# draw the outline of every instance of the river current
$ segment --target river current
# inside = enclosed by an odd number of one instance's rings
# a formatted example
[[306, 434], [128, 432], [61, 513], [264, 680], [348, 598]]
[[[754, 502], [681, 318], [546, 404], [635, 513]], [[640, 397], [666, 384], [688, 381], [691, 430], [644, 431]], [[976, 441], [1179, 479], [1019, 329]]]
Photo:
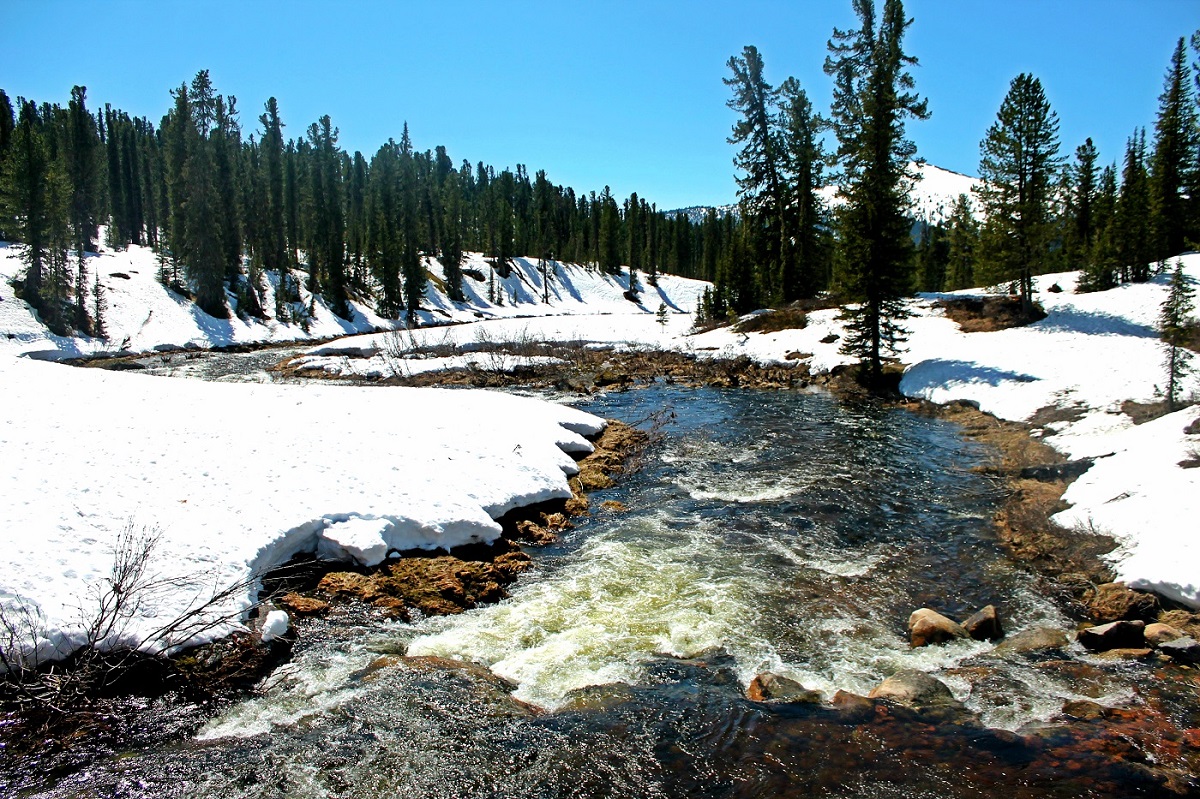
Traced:
[[[461, 614], [402, 623], [358, 616], [335, 617], [303, 627], [293, 660], [270, 676], [255, 697], [224, 710], [189, 739], [150, 751], [132, 751], [65, 779], [42, 796], [387, 797], [648, 797], [1093, 795], [1075, 765], [1054, 773], [1029, 769], [1038, 755], [1008, 731], [1033, 728], [1075, 698], [1115, 705], [1131, 700], [1140, 665], [1110, 670], [1084, 684], [1069, 670], [995, 652], [992, 643], [967, 641], [913, 650], [904, 631], [910, 611], [927, 605], [960, 620], [988, 603], [997, 605], [1009, 632], [1037, 626], [1072, 627], [1038, 578], [1005, 559], [991, 528], [1001, 488], [976, 470], [990, 456], [948, 423], [873, 404], [847, 405], [822, 394], [682, 388], [660, 385], [588, 400], [584, 410], [629, 421], [655, 416], [663, 432], [635, 472], [591, 498], [594, 513], [552, 546], [534, 550], [535, 567], [512, 586], [510, 599]], [[971, 723], [898, 709], [885, 719], [832, 710], [827, 702], [840, 690], [861, 694], [904, 668], [925, 671], [944, 681], [977, 721]], [[758, 703], [744, 698], [750, 679], [768, 670], [821, 692], [825, 704]], [[607, 499], [627, 510], [600, 510]]]

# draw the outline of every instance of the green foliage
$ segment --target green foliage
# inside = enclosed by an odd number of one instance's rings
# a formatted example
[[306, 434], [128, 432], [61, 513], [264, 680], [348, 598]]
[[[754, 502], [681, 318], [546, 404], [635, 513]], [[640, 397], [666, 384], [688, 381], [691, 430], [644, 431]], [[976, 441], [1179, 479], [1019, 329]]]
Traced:
[[1194, 312], [1194, 290], [1183, 270], [1182, 263], [1177, 262], [1170, 279], [1168, 296], [1160, 307], [1159, 330], [1166, 353], [1164, 363], [1167, 373], [1167, 387], [1165, 392], [1169, 410], [1174, 411], [1178, 405], [1178, 397], [1181, 377], [1190, 370], [1191, 352], [1185, 347], [1192, 333], [1191, 317]]
[[1154, 150], [1150, 162], [1150, 207], [1153, 214], [1153, 256], [1155, 260], [1178, 254], [1186, 249], [1188, 237], [1199, 233], [1188, 213], [1189, 190], [1196, 187], [1195, 171], [1199, 168], [1200, 129], [1197, 118], [1196, 99], [1192, 91], [1192, 75], [1186, 60], [1185, 39], [1180, 36], [1164, 80], [1164, 89], [1159, 98], [1159, 110], [1155, 128]]
[[842, 290], [856, 303], [845, 307], [842, 316], [848, 329], [841, 350], [861, 359], [868, 382], [876, 383], [881, 379], [883, 352], [895, 352], [906, 335], [901, 323], [907, 314], [902, 301], [912, 289], [912, 245], [907, 214], [912, 175], [908, 166], [917, 149], [904, 133], [904, 120], [928, 118], [927, 103], [916, 94], [908, 68], [916, 64], [916, 59], [903, 53], [902, 40], [909, 23], [900, 0], [887, 0], [877, 29], [872, 0], [853, 0], [861, 28], [848, 31], [835, 30], [824, 69], [835, 81], [831, 123], [839, 143], [839, 192], [847, 202], [838, 215]]
[[983, 276], [988, 282], [1015, 282], [1025, 308], [1032, 306], [1033, 276], [1049, 271], [1055, 230], [1051, 213], [1052, 194], [1062, 162], [1059, 152], [1058, 118], [1051, 109], [1039, 79], [1023, 72], [1013, 79], [993, 123], [981, 144], [980, 176], [983, 184], [979, 192], [986, 218], [983, 232], [984, 262], [987, 268]]

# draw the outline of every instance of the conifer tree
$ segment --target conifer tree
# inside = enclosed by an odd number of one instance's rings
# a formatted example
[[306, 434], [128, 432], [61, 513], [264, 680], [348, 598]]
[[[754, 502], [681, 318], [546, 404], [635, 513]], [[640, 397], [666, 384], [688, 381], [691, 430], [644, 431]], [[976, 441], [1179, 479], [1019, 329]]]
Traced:
[[69, 213], [73, 248], [76, 260], [75, 303], [76, 314], [75, 325], [77, 329], [90, 332], [92, 326], [88, 313], [88, 284], [85, 253], [95, 249], [99, 192], [98, 150], [99, 142], [93, 117], [86, 109], [86, 88], [76, 85], [72, 90], [68, 111], [65, 157], [67, 174], [70, 185]]
[[839, 143], [838, 155], [842, 165], [839, 192], [847, 202], [840, 216], [845, 289], [856, 304], [843, 309], [848, 332], [842, 350], [859, 358], [867, 383], [879, 385], [884, 350], [895, 351], [906, 334], [900, 323], [907, 315], [902, 302], [911, 290], [912, 246], [908, 216], [910, 186], [915, 177], [908, 168], [917, 148], [904, 134], [904, 120], [928, 118], [927, 103], [916, 94], [908, 68], [918, 63], [902, 49], [903, 36], [911, 21], [905, 17], [901, 0], [887, 0], [877, 29], [873, 0], [853, 0], [861, 28], [834, 32], [824, 70], [835, 78], [831, 121]]
[[975, 219], [970, 199], [966, 194], [960, 194], [956, 199], [948, 224], [949, 228], [947, 238], [948, 245], [945, 288], [949, 291], [975, 287], [975, 268], [979, 239], [979, 226]]
[[1045, 95], [1040, 80], [1026, 72], [1013, 79], [992, 126], [981, 143], [980, 176], [983, 182], [979, 194], [986, 217], [983, 240], [990, 281], [1011, 281], [1017, 286], [1025, 313], [1031, 311], [1033, 299], [1033, 276], [1047, 271], [1051, 260], [1051, 247], [1054, 234], [1051, 212], [1052, 193], [1062, 161], [1059, 155], [1058, 120]]
[[1115, 165], [1108, 165], [1101, 171], [1093, 209], [1094, 238], [1088, 260], [1078, 283], [1078, 290], [1084, 292], [1109, 290], [1118, 284], [1119, 266], [1116, 242], [1116, 214], [1118, 195]]
[[1164, 363], [1167, 373], [1166, 401], [1170, 413], [1177, 409], [1181, 377], [1188, 371], [1191, 353], [1187, 346], [1191, 333], [1191, 317], [1194, 311], [1193, 297], [1195, 292], [1183, 270], [1182, 262], [1177, 262], [1170, 279], [1168, 296], [1160, 307], [1159, 330], [1166, 353]]
[[1164, 80], [1164, 89], [1159, 98], [1159, 109], [1155, 129], [1154, 151], [1150, 163], [1151, 208], [1153, 215], [1154, 258], [1158, 260], [1185, 251], [1190, 224], [1187, 205], [1189, 184], [1195, 185], [1190, 175], [1198, 166], [1196, 159], [1200, 153], [1200, 130], [1197, 125], [1196, 99], [1192, 91], [1191, 72], [1186, 60], [1185, 39], [1180, 36]]
[[1090, 137], [1075, 150], [1075, 162], [1071, 170], [1073, 181], [1070, 204], [1072, 212], [1065, 238], [1065, 246], [1068, 251], [1068, 268], [1085, 267], [1093, 253], [1095, 241], [1095, 219], [1094, 208], [1097, 190], [1097, 165], [1098, 153]]
[[780, 86], [781, 110], [781, 136], [783, 144], [783, 174], [785, 178], [785, 211], [790, 221], [784, 226], [787, 237], [784, 246], [791, 249], [781, 260], [782, 269], [780, 277], [781, 299], [785, 301], [814, 296], [827, 282], [829, 265], [828, 250], [823, 241], [824, 209], [818, 192], [822, 185], [822, 167], [826, 158], [820, 139], [821, 119], [813, 113], [812, 104], [796, 79], [790, 77]]
[[606, 274], [617, 274], [620, 270], [620, 226], [619, 209], [609, 187], [605, 186], [599, 198], [598, 262], [600, 271]]
[[1122, 282], [1145, 282], [1151, 277], [1151, 264], [1155, 259], [1154, 228], [1149, 210], [1151, 202], [1150, 182], [1146, 164], [1146, 141], [1144, 129], [1140, 129], [1128, 140], [1120, 189], [1113, 219], [1113, 240]]

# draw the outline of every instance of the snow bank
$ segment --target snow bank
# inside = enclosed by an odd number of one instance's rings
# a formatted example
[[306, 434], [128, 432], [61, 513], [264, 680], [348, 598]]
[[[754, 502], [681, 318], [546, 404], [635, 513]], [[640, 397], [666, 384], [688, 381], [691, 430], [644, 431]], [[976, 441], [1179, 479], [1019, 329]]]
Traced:
[[[6, 508], [5, 544], [0, 554], [0, 601], [32, 600], [44, 616], [42, 651], [64, 654], [84, 640], [80, 620], [90, 612], [87, 588], [108, 575], [114, 540], [126, 525], [158, 531], [162, 537], [150, 568], [180, 586], [145, 607], [106, 643], [136, 640], [218, 590], [255, 576], [303, 551], [375, 565], [394, 549], [449, 547], [497, 538], [501, 531], [494, 519], [515, 507], [571, 495], [566, 478], [578, 470], [570, 454], [592, 449], [585, 437], [600, 432], [603, 421], [568, 407], [492, 392], [458, 390], [226, 384], [131, 375], [0, 356], [5, 411], [0, 427], [0, 491]], [[201, 639], [224, 635], [237, 626], [236, 613], [248, 607], [258, 587], [253, 584], [213, 610], [236, 617], [205, 632]]]
[[[352, 320], [336, 317], [321, 297], [313, 297], [303, 289], [305, 274], [294, 273], [302, 297], [296, 308], [313, 308], [307, 327], [275, 319], [217, 319], [201, 312], [188, 299], [163, 287], [157, 279], [160, 266], [152, 249], [134, 245], [123, 251], [103, 250], [86, 258], [90, 281], [98, 274], [106, 304], [105, 321], [107, 339], [51, 335], [25, 302], [17, 299], [10, 281], [22, 278], [25, 268], [19, 257], [20, 247], [0, 242], [0, 352], [31, 354], [42, 359], [64, 359], [100, 353], [137, 352], [183, 348], [209, 348], [238, 344], [319, 340], [373, 331], [404, 328], [403, 322], [381, 317], [368, 305], [351, 301]], [[657, 287], [642, 284], [638, 303], [625, 299], [629, 273], [614, 276], [573, 264], [553, 262], [546, 281], [536, 260], [515, 257], [509, 277], [494, 279], [495, 302], [489, 301], [489, 282], [468, 275], [487, 276], [492, 270], [481, 254], [468, 253], [462, 265], [465, 302], [453, 302], [444, 294], [444, 269], [436, 259], [426, 258], [425, 265], [430, 279], [418, 318], [421, 327], [522, 317], [601, 315], [652, 320], [662, 304], [672, 316], [692, 314], [707, 283], [666, 275], [660, 276]], [[274, 317], [276, 274], [266, 274], [263, 304], [268, 316]], [[229, 306], [236, 309], [236, 298], [228, 295]]]

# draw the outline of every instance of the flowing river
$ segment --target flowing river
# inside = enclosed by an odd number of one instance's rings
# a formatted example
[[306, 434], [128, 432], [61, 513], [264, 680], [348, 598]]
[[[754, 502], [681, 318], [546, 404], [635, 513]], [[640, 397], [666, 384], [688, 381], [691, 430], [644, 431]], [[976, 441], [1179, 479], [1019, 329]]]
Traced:
[[[1071, 659], [1043, 660], [994, 652], [993, 644], [970, 641], [912, 649], [903, 628], [911, 610], [925, 605], [961, 619], [988, 603], [998, 605], [1009, 632], [1039, 626], [1072, 627], [1039, 580], [1006, 560], [991, 532], [1000, 487], [971, 469], [990, 456], [945, 422], [871, 404], [848, 406], [821, 394], [681, 388], [663, 385], [593, 399], [581, 407], [600, 415], [631, 420], [659, 411], [670, 417], [640, 470], [591, 501], [618, 500], [626, 512], [597, 511], [554, 545], [534, 552], [536, 566], [512, 587], [510, 600], [457, 615], [404, 623], [338, 615], [305, 627], [293, 659], [269, 678], [256, 697], [226, 709], [188, 740], [99, 762], [36, 796], [373, 797], [896, 797], [1115, 795], [1113, 784], [1138, 793], [1137, 772], [1103, 757], [1047, 760], [1045, 741], [1035, 746], [1008, 731], [1034, 729], [1071, 699], [1127, 704], [1149, 666], [1090, 667], [1084, 680]], [[969, 715], [830, 707], [837, 690], [864, 694], [903, 668], [937, 675], [971, 711]], [[751, 678], [768, 670], [821, 692], [824, 703], [752, 703], [743, 693]]]

